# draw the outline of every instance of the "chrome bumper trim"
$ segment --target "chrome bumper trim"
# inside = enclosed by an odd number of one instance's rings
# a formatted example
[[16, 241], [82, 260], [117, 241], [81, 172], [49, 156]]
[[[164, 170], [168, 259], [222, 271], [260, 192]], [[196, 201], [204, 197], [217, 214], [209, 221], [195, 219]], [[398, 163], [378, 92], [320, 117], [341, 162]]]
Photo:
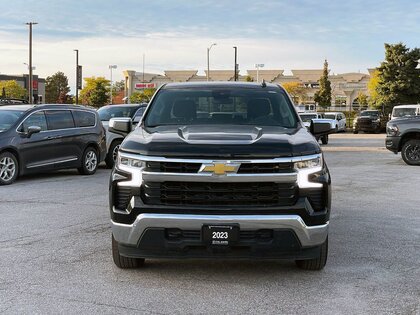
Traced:
[[319, 245], [325, 242], [328, 234], [328, 230], [329, 222], [323, 225], [311, 226], [307, 226], [301, 217], [297, 215], [199, 215], [177, 214], [150, 214], [146, 213], [138, 216], [133, 224], [124, 224], [113, 222], [111, 219], [112, 232], [116, 241], [128, 245], [136, 246], [147, 228], [176, 228], [188, 230], [200, 230], [203, 224], [228, 224], [236, 223], [240, 225], [240, 229], [245, 230], [272, 229], [290, 229], [294, 231], [303, 247], [310, 247]]
[[215, 175], [207, 173], [173, 173], [153, 172], [143, 171], [142, 176], [143, 180], [147, 181], [156, 182], [172, 181], [191, 182], [273, 182], [292, 183], [296, 182], [297, 178], [297, 173], [289, 173], [267, 174], [235, 174]]

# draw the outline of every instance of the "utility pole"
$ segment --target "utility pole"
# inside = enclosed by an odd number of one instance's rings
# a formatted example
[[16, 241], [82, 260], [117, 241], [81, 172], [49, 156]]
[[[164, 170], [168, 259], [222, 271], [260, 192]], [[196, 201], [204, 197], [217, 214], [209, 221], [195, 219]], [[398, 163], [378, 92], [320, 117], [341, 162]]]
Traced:
[[145, 82], [145, 53], [143, 53], [143, 64], [142, 75], [143, 91], [145, 90], [145, 84], [144, 86]]
[[257, 70], [257, 84], [259, 81], [259, 69], [264, 67], [264, 64], [255, 64], [255, 66]]
[[237, 47], [235, 46], [233, 47], [235, 51], [234, 62], [234, 81], [237, 81]]
[[79, 89], [78, 82], [79, 71], [78, 56], [79, 51], [78, 49], [74, 49], [74, 50], [76, 53], [76, 91], [75, 100], [75, 104], [78, 105], [78, 87]]
[[32, 26], [38, 24], [37, 22], [29, 22], [25, 24], [28, 25], [29, 25], [29, 81], [29, 104], [33, 104], [33, 77], [32, 58]]

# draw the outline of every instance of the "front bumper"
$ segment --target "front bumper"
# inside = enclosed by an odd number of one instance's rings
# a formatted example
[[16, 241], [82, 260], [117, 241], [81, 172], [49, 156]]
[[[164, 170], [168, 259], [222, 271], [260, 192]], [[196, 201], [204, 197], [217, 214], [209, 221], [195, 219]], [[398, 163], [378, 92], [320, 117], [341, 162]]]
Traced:
[[218, 215], [199, 215], [177, 214], [149, 214], [145, 213], [138, 216], [133, 224], [122, 224], [111, 221], [112, 231], [117, 242], [123, 243], [128, 245], [137, 246], [146, 230], [149, 228], [165, 228], [187, 230], [201, 230], [203, 223], [208, 224], [239, 224], [241, 230], [278, 229], [292, 230], [297, 236], [300, 242], [303, 247], [309, 247], [319, 245], [325, 242], [328, 232], [328, 222], [322, 225], [312, 226], [307, 226], [299, 216], [295, 215]]
[[401, 139], [401, 137], [397, 136], [387, 136], [385, 142], [386, 148], [396, 154], [400, 151], [400, 147], [399, 146]]

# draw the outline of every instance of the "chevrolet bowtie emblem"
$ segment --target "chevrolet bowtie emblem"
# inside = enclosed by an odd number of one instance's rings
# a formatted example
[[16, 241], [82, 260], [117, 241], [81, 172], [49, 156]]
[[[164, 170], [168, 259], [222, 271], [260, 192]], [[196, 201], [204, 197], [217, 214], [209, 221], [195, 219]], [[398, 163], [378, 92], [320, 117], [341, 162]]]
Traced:
[[236, 173], [240, 165], [234, 164], [214, 163], [212, 164], [203, 164], [202, 168], [201, 168], [200, 172], [207, 172], [212, 173], [216, 175], [224, 175], [227, 173]]

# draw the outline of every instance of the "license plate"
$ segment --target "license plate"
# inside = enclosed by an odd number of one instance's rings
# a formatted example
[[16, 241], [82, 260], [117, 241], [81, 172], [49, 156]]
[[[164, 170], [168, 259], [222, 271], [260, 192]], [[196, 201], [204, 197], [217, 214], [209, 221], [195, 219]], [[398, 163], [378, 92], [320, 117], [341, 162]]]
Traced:
[[228, 246], [238, 241], [239, 237], [239, 225], [204, 225], [203, 228], [203, 240], [207, 245], [218, 246]]

